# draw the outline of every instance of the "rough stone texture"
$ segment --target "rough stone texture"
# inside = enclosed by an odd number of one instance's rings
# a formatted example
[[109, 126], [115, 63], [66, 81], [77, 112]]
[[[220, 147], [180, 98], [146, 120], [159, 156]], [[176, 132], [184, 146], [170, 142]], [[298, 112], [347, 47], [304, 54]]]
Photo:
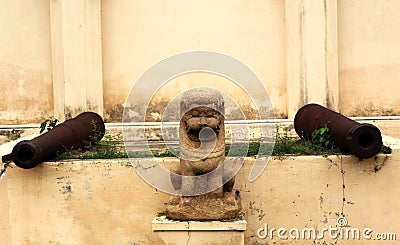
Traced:
[[[224, 108], [224, 102], [223, 98], [219, 92], [215, 90], [203, 88], [191, 89], [183, 95], [181, 103], [181, 113], [182, 117], [180, 121], [179, 135], [180, 141], [180, 167], [177, 173], [184, 176], [197, 176], [206, 174], [215, 170], [221, 165], [225, 158], [225, 145]], [[229, 173], [221, 169], [216, 176], [206, 182], [199, 180], [192, 180], [183, 182], [181, 178], [174, 176], [171, 180], [176, 189], [181, 189], [184, 197], [176, 197], [172, 198], [167, 205], [166, 212], [167, 217], [171, 219], [182, 220], [210, 220], [233, 219], [237, 217], [240, 213], [240, 209], [236, 201], [233, 193], [231, 192], [234, 184], [234, 177], [227, 181]], [[211, 185], [213, 186], [218, 185], [217, 189], [211, 192], [205, 194], [194, 196], [188, 196], [201, 188], [205, 189]]]
[[210, 220], [230, 220], [238, 217], [240, 213], [240, 210], [237, 203], [235, 199], [234, 193], [230, 192], [226, 192], [221, 195], [217, 195], [213, 193], [206, 194], [193, 197], [176, 197], [172, 198], [169, 202], [168, 212], [168, 216], [176, 220], [199, 220], [203, 221]]

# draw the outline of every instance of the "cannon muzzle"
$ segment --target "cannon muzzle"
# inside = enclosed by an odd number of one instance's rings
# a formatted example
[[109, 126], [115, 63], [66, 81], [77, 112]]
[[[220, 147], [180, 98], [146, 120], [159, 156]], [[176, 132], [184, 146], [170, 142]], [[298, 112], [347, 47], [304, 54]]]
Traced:
[[92, 112], [84, 112], [74, 118], [67, 120], [63, 123], [56, 126], [51, 130], [31, 140], [24, 140], [15, 145], [11, 154], [12, 160], [17, 166], [25, 169], [29, 169], [35, 167], [40, 163], [50, 159], [56, 155], [69, 150], [83, 147], [84, 145], [101, 139], [105, 133], [105, 126], [102, 117], [96, 113]]
[[369, 158], [374, 156], [381, 151], [382, 143], [382, 138], [380, 130], [374, 125], [366, 123], [361, 124], [338, 113], [317, 104], [309, 104], [302, 107], [296, 114], [294, 121], [294, 126], [298, 135], [306, 139], [310, 139], [314, 131], [323, 127], [326, 125], [328, 126], [331, 139], [340, 147], [360, 158]]

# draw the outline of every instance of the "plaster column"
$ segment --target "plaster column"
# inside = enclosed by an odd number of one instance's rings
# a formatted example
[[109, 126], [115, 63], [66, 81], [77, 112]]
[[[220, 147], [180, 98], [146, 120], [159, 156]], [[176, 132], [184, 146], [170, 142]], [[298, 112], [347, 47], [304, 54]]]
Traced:
[[50, 0], [51, 29], [52, 60], [53, 78], [54, 116], [60, 120], [67, 118], [73, 117], [84, 111], [93, 111], [103, 115], [103, 93], [102, 60], [101, 25], [101, 0]]
[[339, 103], [338, 72], [337, 22], [337, 0], [297, 0], [299, 1], [286, 0], [285, 4], [286, 32], [286, 52], [287, 68], [286, 75], [288, 102], [288, 118], [294, 117], [298, 109], [302, 106], [309, 103], [317, 103], [337, 111]]

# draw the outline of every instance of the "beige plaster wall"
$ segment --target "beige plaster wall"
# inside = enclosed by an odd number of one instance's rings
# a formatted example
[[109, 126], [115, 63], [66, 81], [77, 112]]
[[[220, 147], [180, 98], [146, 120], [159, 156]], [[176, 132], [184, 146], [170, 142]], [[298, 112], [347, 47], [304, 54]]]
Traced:
[[45, 117], [53, 115], [53, 103], [51, 58], [49, 1], [45, 0], [30, 1], [20, 0], [11, 1], [0, 0], [0, 29], [2, 33], [0, 37], [0, 124], [16, 124], [32, 122], [37, 122]]
[[[151, 230], [151, 222], [157, 213], [162, 211], [169, 196], [156, 190], [139, 178], [132, 166], [127, 160], [95, 160], [69, 162], [45, 163], [31, 170], [24, 170], [11, 165], [0, 181], [0, 245], [27, 244], [165, 244], [159, 234]], [[257, 237], [257, 230], [267, 224], [271, 228], [314, 228], [320, 230], [330, 225], [335, 226], [339, 214], [344, 213], [350, 227], [362, 229], [368, 227], [375, 233], [391, 232], [400, 235], [400, 216], [398, 212], [400, 200], [396, 194], [400, 191], [398, 177], [400, 170], [398, 163], [400, 159], [398, 151], [393, 155], [379, 155], [375, 158], [361, 161], [351, 156], [321, 156], [287, 157], [271, 160], [262, 175], [254, 182], [249, 183], [248, 178], [253, 162], [248, 158], [236, 178], [235, 189], [240, 191], [243, 212], [248, 224], [245, 234], [245, 244], [264, 244], [272, 242], [279, 244], [309, 244], [313, 241], [288, 240], [283, 242], [277, 238], [264, 240]], [[339, 244], [382, 244], [376, 241], [339, 240]], [[164, 159], [161, 164], [168, 166], [176, 164], [177, 160]], [[331, 244], [335, 242], [328, 237], [320, 244]], [[187, 241], [187, 232], [183, 231], [183, 240]]]
[[[285, 53], [284, 1], [272, 0], [263, 0], [249, 1], [241, 0], [205, 1], [197, 2], [180, 0], [176, 1], [155, 1], [103, 0], [102, 6], [103, 64], [105, 117], [110, 119], [118, 117], [130, 89], [138, 77], [148, 68], [155, 63], [169, 56], [186, 51], [199, 50], [209, 50], [224, 53], [240, 60], [248, 65], [259, 77], [263, 82], [268, 91], [277, 110], [277, 114], [282, 117], [286, 116]], [[183, 87], [187, 86], [200, 85], [195, 75], [181, 79]], [[221, 80], [217, 82], [220, 87], [227, 87], [230, 82]], [[177, 92], [173, 89], [163, 91], [166, 97]]]
[[385, 115], [400, 115], [399, 87], [400, 75], [400, 50], [399, 46], [400, 40], [400, 18], [399, 14], [400, 8], [400, 2], [395, 0], [387, 0], [383, 1], [375, 0], [365, 0], [361, 1], [353, 0], [338, 0], [338, 37], [340, 105], [341, 112], [347, 115], [356, 116]]
[[[125, 0], [67, 1], [9, 1], [1, 0], [0, 25], [2, 32], [0, 40], [0, 124], [39, 123], [44, 117], [55, 115], [61, 119], [72, 116], [84, 110], [93, 110], [104, 115], [107, 121], [120, 121], [124, 102], [133, 84], [144, 71], [158, 61], [174, 54], [194, 50], [209, 50], [224, 53], [240, 60], [249, 66], [263, 82], [271, 98], [278, 118], [293, 117], [298, 108], [305, 103], [316, 102], [330, 107], [350, 116], [400, 115], [397, 84], [400, 77], [399, 18], [400, 2], [392, 0], [368, 0], [296, 1], [262, 0], [248, 1], [242, 0], [204, 1], [196, 3], [182, 0], [172, 2], [164, 0], [136, 1]], [[188, 87], [201, 85], [199, 81], [205, 81], [233, 96], [243, 108], [252, 108], [242, 91], [228, 80], [202, 74], [193, 74], [176, 78], [175, 85], [163, 88], [153, 102], [157, 111], [178, 91]]]

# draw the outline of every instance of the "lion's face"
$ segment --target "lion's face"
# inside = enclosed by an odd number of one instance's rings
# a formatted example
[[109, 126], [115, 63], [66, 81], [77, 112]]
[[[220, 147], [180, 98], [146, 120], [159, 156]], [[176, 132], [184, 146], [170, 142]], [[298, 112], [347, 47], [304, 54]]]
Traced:
[[221, 128], [220, 126], [223, 119], [223, 117], [220, 113], [213, 109], [207, 107], [201, 106], [192, 109], [185, 114], [182, 118], [184, 128], [187, 135], [190, 140], [196, 142], [205, 141], [207, 142], [216, 140], [220, 132]]

